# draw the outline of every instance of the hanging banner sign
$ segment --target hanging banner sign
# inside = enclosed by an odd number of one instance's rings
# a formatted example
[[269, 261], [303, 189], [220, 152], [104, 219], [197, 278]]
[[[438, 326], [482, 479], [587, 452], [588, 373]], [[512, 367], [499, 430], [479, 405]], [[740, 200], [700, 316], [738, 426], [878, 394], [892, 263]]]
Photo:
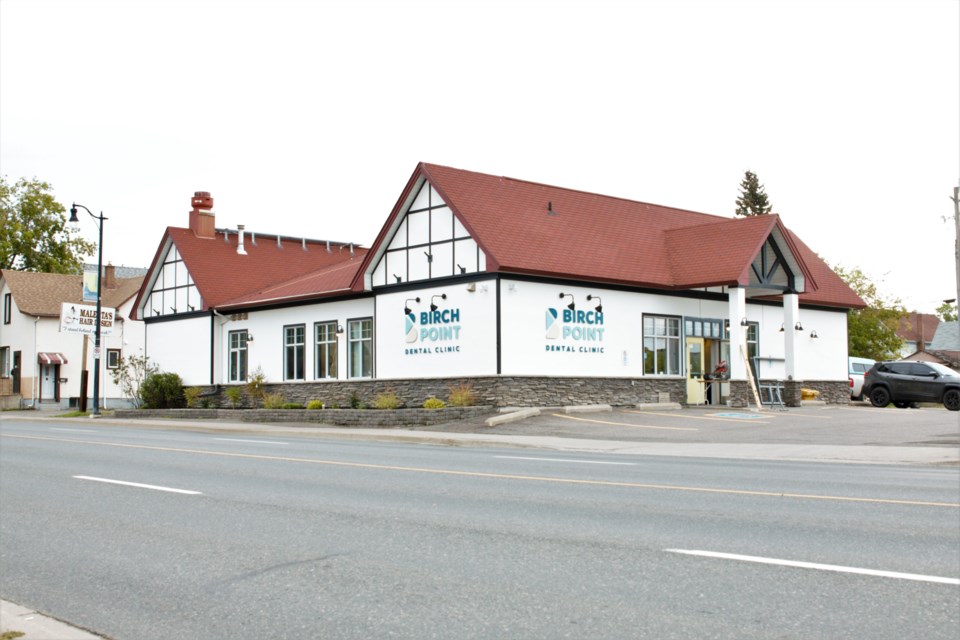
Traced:
[[[96, 329], [96, 305], [84, 305], [73, 303], [62, 303], [60, 319], [60, 332], [95, 335]], [[116, 312], [114, 308], [101, 308], [100, 323], [101, 337], [114, 335]]]

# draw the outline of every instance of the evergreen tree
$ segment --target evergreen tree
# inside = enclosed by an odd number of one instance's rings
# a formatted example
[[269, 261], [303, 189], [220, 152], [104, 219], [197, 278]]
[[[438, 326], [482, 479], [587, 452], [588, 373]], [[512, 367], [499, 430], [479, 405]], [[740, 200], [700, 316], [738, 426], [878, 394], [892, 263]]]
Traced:
[[760, 184], [756, 174], [748, 170], [740, 184], [740, 195], [736, 201], [736, 210], [735, 212], [737, 216], [753, 216], [769, 214], [772, 209], [762, 184]]

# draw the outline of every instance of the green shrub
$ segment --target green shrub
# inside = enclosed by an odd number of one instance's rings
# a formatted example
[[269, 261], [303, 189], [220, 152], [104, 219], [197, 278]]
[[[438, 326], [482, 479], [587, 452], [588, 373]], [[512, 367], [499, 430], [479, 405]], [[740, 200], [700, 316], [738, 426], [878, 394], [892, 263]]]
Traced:
[[460, 407], [473, 406], [476, 401], [476, 397], [473, 391], [472, 383], [466, 382], [461, 382], [460, 384], [449, 388], [450, 392], [448, 398], [449, 405], [453, 407]]
[[234, 409], [238, 408], [242, 405], [243, 392], [240, 387], [228, 387], [224, 392], [227, 400]]
[[263, 399], [263, 407], [267, 409], [281, 409], [285, 403], [285, 399], [281, 393], [265, 393]]
[[324, 403], [319, 400], [311, 400], [307, 403], [306, 408], [308, 410], [320, 410], [324, 409]]
[[373, 405], [374, 409], [391, 410], [396, 409], [402, 406], [402, 402], [395, 392], [391, 390], [387, 390], [377, 395], [374, 400]]
[[144, 380], [141, 386], [141, 392], [144, 408], [183, 408], [186, 404], [182, 380], [176, 373], [150, 373]]
[[429, 397], [423, 404], [423, 408], [428, 409], [440, 409], [446, 407], [446, 403], [442, 400], [435, 397]]
[[202, 390], [198, 387], [189, 387], [184, 389], [184, 395], [187, 407], [193, 408], [199, 406], [199, 398]]
[[304, 405], [300, 403], [283, 403], [281, 406], [282, 409], [297, 409], [301, 410], [304, 409]]
[[206, 409], [211, 407], [211, 402], [210, 398], [206, 397], [204, 397], [200, 399], [200, 407]]
[[364, 409], [365, 405], [360, 399], [356, 391], [351, 393], [350, 402], [350, 407], [353, 409]]
[[266, 394], [265, 383], [266, 385], [266, 377], [261, 367], [259, 365], [254, 372], [248, 376], [248, 381], [246, 385], [246, 394], [252, 399], [255, 407], [258, 403], [262, 403]]

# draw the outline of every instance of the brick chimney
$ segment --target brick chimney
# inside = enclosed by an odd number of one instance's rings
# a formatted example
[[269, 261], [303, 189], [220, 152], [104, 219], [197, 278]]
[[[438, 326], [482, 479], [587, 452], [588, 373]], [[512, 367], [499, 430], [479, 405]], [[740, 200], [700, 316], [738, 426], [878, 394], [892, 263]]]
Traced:
[[204, 238], [215, 238], [215, 215], [212, 210], [214, 201], [210, 193], [202, 191], [197, 191], [191, 200], [192, 208], [189, 215], [189, 228], [194, 232], [197, 237]]
[[116, 289], [117, 285], [116, 279], [115, 266], [111, 264], [107, 264], [105, 268], [104, 276], [103, 285], [105, 289]]

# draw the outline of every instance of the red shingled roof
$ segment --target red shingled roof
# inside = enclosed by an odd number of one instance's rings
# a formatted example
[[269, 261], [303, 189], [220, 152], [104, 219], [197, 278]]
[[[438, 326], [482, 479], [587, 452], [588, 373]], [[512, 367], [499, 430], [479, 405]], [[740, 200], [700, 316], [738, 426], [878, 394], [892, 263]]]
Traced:
[[865, 304], [820, 258], [784, 227], [778, 215], [733, 219], [508, 178], [420, 163], [377, 239], [368, 260], [372, 260], [404, 202], [421, 175], [434, 186], [487, 255], [487, 271], [534, 274], [665, 289], [746, 284], [750, 266], [772, 229], [778, 228], [804, 275], [807, 292], [800, 295], [803, 303], [843, 307], [861, 307]]
[[[150, 284], [155, 269], [164, 256], [168, 241], [176, 246], [203, 299], [203, 309], [218, 308], [229, 301], [238, 300], [288, 281], [346, 262], [357, 263], [366, 254], [366, 250], [355, 246], [353, 257], [347, 244], [333, 243], [328, 253], [325, 242], [308, 240], [304, 251], [302, 239], [281, 237], [279, 248], [276, 235], [256, 234], [256, 245], [248, 231], [244, 244], [246, 255], [237, 254], [238, 237], [236, 232], [228, 233], [225, 241], [224, 231], [219, 230], [214, 238], [200, 238], [187, 228], [168, 227], [157, 251], [146, 280]], [[135, 309], [139, 309], [146, 290], [145, 286], [136, 302]]]
[[250, 294], [225, 302], [220, 307], [226, 310], [265, 304], [281, 300], [285, 302], [351, 293], [351, 283], [363, 262], [366, 250], [357, 253], [356, 257], [323, 269], [296, 277], [292, 279]]

